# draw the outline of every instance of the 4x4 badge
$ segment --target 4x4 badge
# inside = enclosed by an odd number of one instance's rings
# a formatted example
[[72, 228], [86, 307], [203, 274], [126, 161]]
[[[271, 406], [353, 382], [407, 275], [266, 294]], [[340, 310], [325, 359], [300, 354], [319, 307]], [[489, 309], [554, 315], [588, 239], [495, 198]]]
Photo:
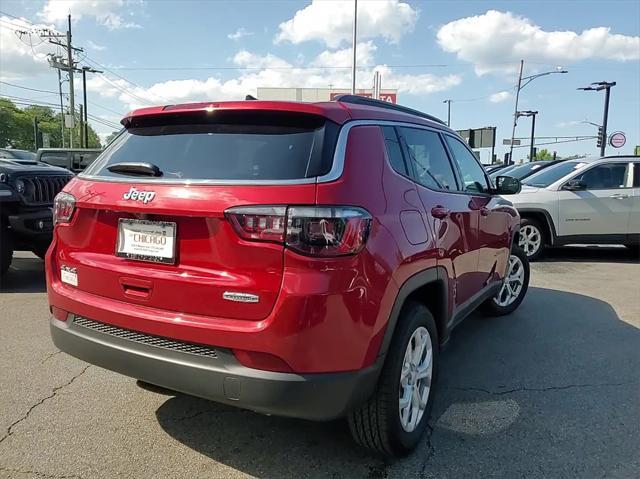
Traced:
[[155, 195], [155, 191], [142, 191], [138, 190], [134, 187], [131, 187], [129, 191], [123, 194], [123, 200], [131, 200], [140, 201], [144, 204], [146, 204], [154, 199]]

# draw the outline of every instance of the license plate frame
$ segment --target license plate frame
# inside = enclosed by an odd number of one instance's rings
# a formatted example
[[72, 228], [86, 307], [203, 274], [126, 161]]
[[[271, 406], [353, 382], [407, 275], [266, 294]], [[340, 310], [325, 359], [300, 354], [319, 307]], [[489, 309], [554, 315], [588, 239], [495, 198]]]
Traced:
[[[175, 264], [176, 258], [177, 223], [168, 221], [157, 221], [127, 218], [119, 218], [118, 222], [116, 243], [115, 248], [115, 255], [121, 257], [132, 260], [152, 263], [169, 264]], [[147, 244], [137, 243], [131, 238], [126, 236], [126, 232], [135, 233], [137, 229], [138, 233], [169, 239], [170, 244]], [[169, 250], [171, 255], [166, 255]]]

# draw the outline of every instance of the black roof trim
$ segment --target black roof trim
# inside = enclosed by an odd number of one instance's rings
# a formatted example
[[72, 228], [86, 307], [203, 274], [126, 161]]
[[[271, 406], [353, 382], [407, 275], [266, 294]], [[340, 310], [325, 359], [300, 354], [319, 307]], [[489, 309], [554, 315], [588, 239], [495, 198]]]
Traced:
[[336, 96], [334, 100], [345, 103], [355, 104], [382, 108], [396, 111], [416, 116], [439, 123], [446, 126], [446, 123], [440, 119], [436, 117], [411, 108], [400, 105], [390, 103], [385, 101], [348, 94]]

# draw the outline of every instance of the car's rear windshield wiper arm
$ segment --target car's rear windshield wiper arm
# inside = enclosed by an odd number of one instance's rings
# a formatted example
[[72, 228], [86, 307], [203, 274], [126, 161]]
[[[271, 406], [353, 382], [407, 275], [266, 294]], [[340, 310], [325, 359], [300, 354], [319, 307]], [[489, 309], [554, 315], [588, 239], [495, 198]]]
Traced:
[[120, 162], [109, 165], [107, 168], [110, 172], [119, 173], [136, 176], [149, 176], [158, 177], [163, 175], [163, 173], [158, 166], [147, 162]]

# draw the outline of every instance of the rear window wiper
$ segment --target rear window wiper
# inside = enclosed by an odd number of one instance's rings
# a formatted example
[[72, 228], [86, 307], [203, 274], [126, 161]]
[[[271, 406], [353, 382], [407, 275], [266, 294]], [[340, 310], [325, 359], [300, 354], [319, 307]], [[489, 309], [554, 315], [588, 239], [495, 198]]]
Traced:
[[163, 173], [158, 166], [147, 162], [119, 162], [107, 166], [108, 170], [113, 173], [118, 173], [135, 176], [148, 176], [159, 177], [163, 175]]

